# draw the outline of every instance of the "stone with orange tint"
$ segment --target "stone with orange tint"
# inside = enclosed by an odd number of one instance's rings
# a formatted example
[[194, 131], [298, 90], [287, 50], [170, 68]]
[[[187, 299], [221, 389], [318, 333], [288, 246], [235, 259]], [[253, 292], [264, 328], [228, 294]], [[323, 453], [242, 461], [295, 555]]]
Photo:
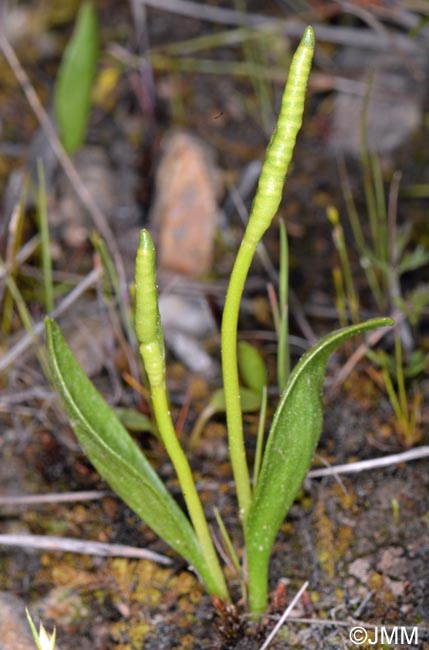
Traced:
[[157, 242], [158, 264], [160, 268], [198, 278], [211, 270], [213, 258], [214, 239], [218, 213], [217, 198], [219, 191], [219, 176], [207, 147], [195, 137], [184, 132], [176, 132], [169, 136], [165, 143], [164, 153], [156, 175], [156, 196], [151, 215], [151, 225], [157, 233]]

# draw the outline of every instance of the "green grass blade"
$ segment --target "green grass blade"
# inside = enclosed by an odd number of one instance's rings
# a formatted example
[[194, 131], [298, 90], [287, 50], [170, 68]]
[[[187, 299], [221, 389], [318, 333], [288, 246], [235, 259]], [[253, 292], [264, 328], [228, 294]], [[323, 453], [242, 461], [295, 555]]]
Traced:
[[50, 241], [47, 204], [46, 185], [43, 164], [40, 158], [37, 162], [38, 184], [38, 196], [37, 200], [39, 227], [41, 243], [41, 251], [44, 287], [44, 293], [46, 312], [51, 313], [54, 308], [54, 301], [52, 273], [52, 263], [50, 251]]
[[55, 626], [52, 633], [53, 634], [47, 634], [46, 630], [42, 624], [40, 624], [38, 632], [30, 614], [27, 608], [26, 613], [27, 619], [37, 650], [55, 650], [56, 634]]
[[96, 11], [92, 2], [87, 1], [82, 4], [78, 14], [73, 34], [65, 50], [58, 74], [55, 90], [54, 107], [61, 140], [64, 147], [69, 154], [73, 154], [82, 144], [85, 138], [90, 110], [92, 85], [95, 74], [99, 51], [98, 38], [98, 23]]
[[280, 243], [279, 293], [279, 307], [280, 313], [278, 335], [277, 368], [278, 385], [281, 393], [284, 389], [290, 372], [289, 328], [288, 321], [288, 291], [289, 279], [288, 275], [289, 263], [289, 259], [287, 233], [284, 221], [281, 219], [279, 223]]
[[303, 356], [291, 374], [276, 411], [267, 441], [261, 469], [248, 517], [246, 528], [246, 542], [248, 566], [250, 609], [254, 612], [261, 612], [265, 609], [267, 600], [268, 566], [271, 549], [279, 528], [295, 497], [310, 466], [313, 454], [322, 430], [323, 410], [321, 395], [326, 365], [329, 357], [341, 343], [353, 336], [375, 328], [392, 324], [392, 320], [380, 318], [335, 331], [324, 338]]
[[79, 366], [55, 322], [46, 318], [46, 327], [51, 368], [55, 386], [63, 401], [72, 426], [85, 452], [99, 473], [132, 510], [137, 514], [163, 539], [177, 552], [195, 567], [210, 593], [216, 593], [210, 570], [203, 558], [197, 539], [189, 521], [169, 493], [143, 454], [105, 401]]
[[266, 419], [267, 405], [267, 387], [264, 386], [262, 393], [257, 436], [257, 440], [253, 471], [253, 486], [256, 488], [260, 470], [263, 455], [264, 437]]
[[36, 354], [45, 377], [49, 379], [50, 375], [50, 371], [46, 351], [41, 345], [34, 334], [34, 324], [32, 316], [12, 274], [8, 274], [5, 270], [5, 267], [2, 259], [0, 256], [0, 270], [4, 271], [5, 277], [5, 284], [11, 300], [11, 309], [13, 309], [13, 304], [15, 304], [24, 327], [29, 336], [33, 339]]

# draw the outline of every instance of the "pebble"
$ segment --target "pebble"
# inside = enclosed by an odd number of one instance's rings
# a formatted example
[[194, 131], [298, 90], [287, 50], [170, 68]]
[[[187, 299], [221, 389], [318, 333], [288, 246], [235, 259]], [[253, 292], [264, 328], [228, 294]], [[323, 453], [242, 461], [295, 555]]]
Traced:
[[176, 132], [166, 137], [164, 145], [164, 153], [156, 174], [156, 194], [150, 217], [151, 226], [158, 234], [157, 240], [158, 262], [160, 268], [193, 277], [200, 277], [211, 270], [213, 261], [214, 240], [218, 219], [218, 210], [217, 199], [219, 184], [219, 175], [212, 161], [207, 147], [194, 136], [183, 132]]
[[26, 604], [18, 597], [8, 592], [0, 592], [0, 650], [35, 650], [35, 644], [32, 637], [27, 620], [25, 610]]
[[349, 92], [339, 92], [335, 98], [330, 139], [330, 145], [336, 150], [360, 158], [362, 150], [361, 137], [362, 112], [368, 87], [370, 70], [375, 69], [368, 105], [366, 125], [366, 137], [368, 149], [383, 155], [389, 155], [410, 139], [420, 128], [423, 116], [423, 101], [422, 84], [417, 81], [413, 72], [418, 76], [421, 69], [419, 59], [414, 60], [412, 69], [402, 57], [394, 54], [380, 54], [376, 56], [372, 53], [368, 61], [363, 53], [350, 48], [345, 48], [341, 60], [342, 70], [341, 74], [349, 85]]

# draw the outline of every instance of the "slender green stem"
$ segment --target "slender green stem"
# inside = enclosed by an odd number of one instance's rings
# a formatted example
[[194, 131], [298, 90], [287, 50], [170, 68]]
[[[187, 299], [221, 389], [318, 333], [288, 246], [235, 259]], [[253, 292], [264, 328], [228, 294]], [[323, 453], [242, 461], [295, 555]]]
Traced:
[[370, 156], [367, 145], [367, 121], [369, 102], [374, 79], [374, 70], [372, 70], [369, 79], [368, 84], [363, 103], [360, 127], [361, 143], [361, 157], [363, 172], [364, 190], [366, 201], [369, 219], [371, 235], [375, 254], [379, 254], [378, 220], [375, 194], [372, 175]]
[[218, 508], [214, 508], [214, 512], [216, 520], [218, 525], [226, 548], [233, 566], [236, 572], [240, 582], [240, 586], [242, 594], [242, 598], [245, 602], [247, 599], [247, 588], [245, 580], [244, 581], [243, 571], [233, 545], [230, 537], [220, 514]]
[[38, 182], [38, 207], [39, 227], [41, 240], [42, 262], [46, 312], [51, 313], [54, 307], [52, 272], [52, 264], [50, 250], [50, 243], [47, 205], [46, 188], [43, 164], [40, 158], [37, 162]]
[[[124, 329], [126, 333], [127, 339], [133, 349], [135, 344], [136, 339], [132, 321], [131, 309], [125, 296], [121, 289], [121, 284], [115, 266], [114, 261], [104, 239], [94, 230], [90, 237], [92, 243], [100, 258], [104, 270], [112, 288], [112, 290], [118, 302], [119, 311]], [[137, 371], [131, 367], [132, 372], [137, 376]], [[130, 356], [130, 362], [133, 360]]]
[[[34, 325], [32, 317], [24, 299], [12, 275], [5, 272], [5, 283], [12, 299], [15, 303], [19, 313], [22, 322], [28, 334], [34, 339], [35, 351], [44, 374], [46, 378], [50, 378], [51, 374], [45, 348], [39, 343], [34, 335]], [[0, 258], [0, 270], [6, 270], [2, 258]]]
[[241, 566], [230, 537], [220, 514], [219, 509], [215, 507], [214, 510], [214, 514], [221, 533], [222, 538], [230, 557], [230, 559], [241, 581], [242, 581], [243, 575], [242, 567]]
[[280, 257], [279, 280], [279, 296], [280, 318], [278, 337], [277, 368], [279, 390], [283, 393], [290, 371], [289, 333], [288, 322], [288, 252], [288, 247], [287, 234], [284, 222], [281, 218], [280, 223]]
[[[204, 557], [217, 585], [217, 595], [225, 600], [229, 600], [228, 592], [225, 581], [215, 549], [212, 541], [200, 499], [196, 489], [189, 463], [179, 442], [171, 419], [167, 397], [165, 383], [158, 386], [151, 386], [152, 405], [159, 431], [167, 452], [172, 462], [179, 481], [189, 514], [203, 553]], [[141, 355], [144, 356], [144, 350]]]
[[210, 534], [200, 499], [197, 492], [188, 460], [178, 440], [170, 414], [166, 388], [165, 373], [164, 342], [159, 313], [155, 271], [155, 249], [148, 231], [142, 229], [136, 262], [136, 331], [140, 346], [140, 351], [149, 382], [153, 408], [160, 435], [175, 469], [194, 529], [204, 557], [216, 587], [216, 595], [229, 601], [228, 590]]
[[346, 292], [347, 300], [352, 322], [357, 324], [359, 316], [359, 302], [357, 294], [355, 290], [351, 268], [343, 230], [338, 211], [334, 206], [328, 206], [327, 211], [327, 215], [333, 227], [333, 240], [338, 253], [340, 260], [342, 275]]
[[339, 223], [334, 229], [333, 236], [339, 254], [344, 280], [352, 323], [356, 324], [359, 319], [359, 300], [354, 285], [353, 278], [343, 231], [342, 227]]
[[253, 472], [253, 489], [256, 489], [258, 479], [262, 461], [264, 441], [264, 433], [266, 420], [267, 402], [267, 388], [265, 385], [262, 391], [260, 412], [259, 417], [256, 448]]
[[388, 262], [388, 245], [387, 214], [382, 172], [379, 158], [376, 153], [370, 155], [370, 160], [373, 180], [376, 206], [377, 224], [378, 252], [382, 261], [387, 264]]
[[297, 135], [302, 123], [305, 93], [315, 44], [314, 32], [311, 27], [307, 27], [291, 63], [278, 121], [267, 150], [247, 227], [232, 271], [224, 308], [221, 333], [222, 355], [222, 367], [225, 395], [230, 457], [236, 486], [240, 515], [244, 525], [251, 502], [251, 490], [244, 442], [237, 362], [237, 332], [239, 308], [246, 278], [257, 246], [276, 213], [281, 200], [285, 177], [291, 160]]
[[343, 274], [339, 267], [335, 267], [332, 272], [334, 285], [335, 289], [335, 301], [338, 317], [341, 327], [345, 327], [348, 322], [344, 287]]
[[341, 184], [343, 195], [347, 210], [349, 221], [352, 228], [354, 238], [360, 257], [361, 264], [367, 277], [368, 283], [377, 305], [381, 308], [383, 303], [383, 296], [380, 288], [379, 281], [375, 272], [374, 268], [368, 260], [367, 246], [364, 237], [358, 213], [351, 188], [344, 159], [340, 159], [339, 164], [339, 169], [341, 180]]
[[251, 493], [249, 473], [244, 444], [237, 360], [237, 333], [239, 309], [242, 294], [250, 265], [255, 252], [257, 243], [249, 243], [244, 236], [233, 267], [226, 296], [223, 314], [221, 335], [222, 355], [222, 365], [229, 443], [229, 450], [234, 476], [241, 517], [244, 521], [251, 502]]
[[402, 353], [402, 346], [400, 338], [398, 334], [396, 334], [395, 339], [395, 353], [396, 375], [398, 390], [399, 401], [403, 415], [404, 420], [409, 421], [408, 402], [406, 393], [404, 373]]
[[382, 367], [383, 378], [385, 383], [386, 390], [397, 420], [401, 423], [403, 422], [402, 412], [401, 407], [396, 394], [387, 366], [384, 364]]

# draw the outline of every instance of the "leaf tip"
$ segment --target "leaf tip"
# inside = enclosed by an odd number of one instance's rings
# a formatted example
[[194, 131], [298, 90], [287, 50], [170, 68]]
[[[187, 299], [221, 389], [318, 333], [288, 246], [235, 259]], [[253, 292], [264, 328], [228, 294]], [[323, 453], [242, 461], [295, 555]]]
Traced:
[[148, 230], [143, 228], [140, 232], [139, 244], [139, 248], [146, 252], [147, 251], [154, 251], [154, 244], [151, 236]]
[[307, 26], [304, 31], [303, 37], [302, 38], [301, 43], [309, 47], [314, 48], [315, 46], [315, 35], [314, 30], [312, 26]]

